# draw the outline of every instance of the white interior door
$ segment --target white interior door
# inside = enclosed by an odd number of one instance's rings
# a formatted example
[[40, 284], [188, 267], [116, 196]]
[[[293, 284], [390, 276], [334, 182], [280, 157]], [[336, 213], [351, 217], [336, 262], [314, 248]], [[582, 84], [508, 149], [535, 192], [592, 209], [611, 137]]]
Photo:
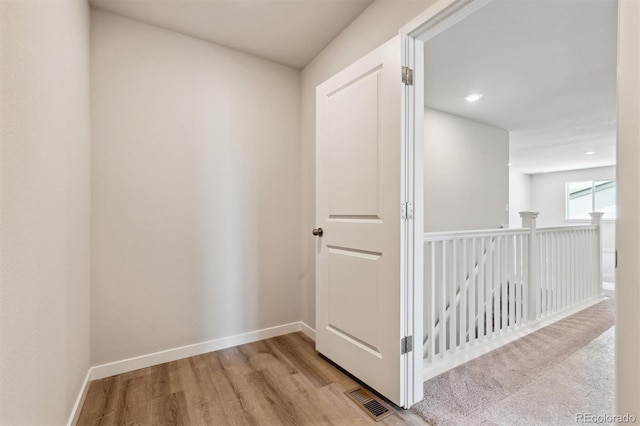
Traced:
[[317, 237], [316, 280], [317, 292], [316, 349], [321, 353], [398, 405], [404, 405], [404, 359], [401, 353], [401, 337], [404, 330], [401, 262], [402, 226], [401, 216], [402, 188], [401, 93], [403, 89], [401, 78], [401, 38], [396, 37], [318, 86], [316, 94], [317, 110], [317, 182], [316, 217], [318, 228], [322, 228], [322, 235]]

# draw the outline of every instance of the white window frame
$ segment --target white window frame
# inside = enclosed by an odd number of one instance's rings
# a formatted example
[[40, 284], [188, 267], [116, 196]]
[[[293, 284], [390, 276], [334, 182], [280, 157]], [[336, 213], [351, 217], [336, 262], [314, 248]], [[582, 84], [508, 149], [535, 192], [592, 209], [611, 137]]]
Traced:
[[[567, 181], [565, 183], [564, 197], [565, 199], [565, 221], [570, 222], [582, 222], [589, 221], [589, 218], [573, 218], [569, 217], [569, 186], [571, 183], [582, 182], [586, 182], [591, 181], [591, 187], [592, 195], [591, 212], [596, 211], [595, 208], [596, 197], [595, 196], [595, 186], [596, 182], [605, 181], [610, 180], [616, 183], [616, 196], [617, 194], [617, 181], [615, 177], [609, 177], [607, 178], [600, 178], [582, 179]], [[615, 221], [617, 217], [617, 212], [615, 217], [604, 217], [603, 215], [602, 221]], [[616, 197], [616, 207], [617, 205], [617, 195]]]

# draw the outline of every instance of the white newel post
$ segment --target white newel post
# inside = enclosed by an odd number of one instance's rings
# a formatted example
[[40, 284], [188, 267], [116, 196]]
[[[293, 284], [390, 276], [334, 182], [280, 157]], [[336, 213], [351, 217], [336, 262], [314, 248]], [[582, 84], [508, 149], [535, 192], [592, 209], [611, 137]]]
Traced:
[[596, 267], [596, 274], [598, 294], [600, 296], [604, 296], [603, 286], [602, 263], [602, 220], [603, 212], [592, 212], [588, 214], [591, 216], [591, 224], [597, 226], [597, 240], [596, 244], [597, 248]]
[[540, 316], [541, 288], [540, 290], [539, 271], [537, 244], [536, 219], [540, 212], [525, 211], [519, 213], [522, 220], [522, 228], [530, 228], [528, 251], [528, 290], [527, 294], [528, 302], [528, 321], [537, 321]]

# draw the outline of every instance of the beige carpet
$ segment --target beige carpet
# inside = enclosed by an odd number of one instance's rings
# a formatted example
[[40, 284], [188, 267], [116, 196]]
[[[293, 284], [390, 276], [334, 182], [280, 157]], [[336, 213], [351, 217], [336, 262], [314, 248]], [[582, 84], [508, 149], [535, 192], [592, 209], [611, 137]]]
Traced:
[[434, 425], [576, 425], [576, 413], [613, 414], [614, 340], [614, 303], [610, 298], [602, 302], [425, 382], [424, 387], [425, 399], [410, 409]]

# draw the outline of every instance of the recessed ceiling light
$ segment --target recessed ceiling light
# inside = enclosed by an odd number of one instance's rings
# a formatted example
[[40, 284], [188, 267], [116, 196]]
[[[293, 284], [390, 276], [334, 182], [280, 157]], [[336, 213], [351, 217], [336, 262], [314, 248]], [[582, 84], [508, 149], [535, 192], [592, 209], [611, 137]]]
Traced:
[[483, 94], [479, 93], [473, 93], [464, 97], [464, 99], [468, 102], [475, 102], [482, 98]]
[[507, 166], [509, 166], [509, 167], [513, 164], [509, 162], [508, 164], [507, 162]]
[[585, 154], [587, 155], [591, 155], [595, 154], [595, 151], [586, 151]]

